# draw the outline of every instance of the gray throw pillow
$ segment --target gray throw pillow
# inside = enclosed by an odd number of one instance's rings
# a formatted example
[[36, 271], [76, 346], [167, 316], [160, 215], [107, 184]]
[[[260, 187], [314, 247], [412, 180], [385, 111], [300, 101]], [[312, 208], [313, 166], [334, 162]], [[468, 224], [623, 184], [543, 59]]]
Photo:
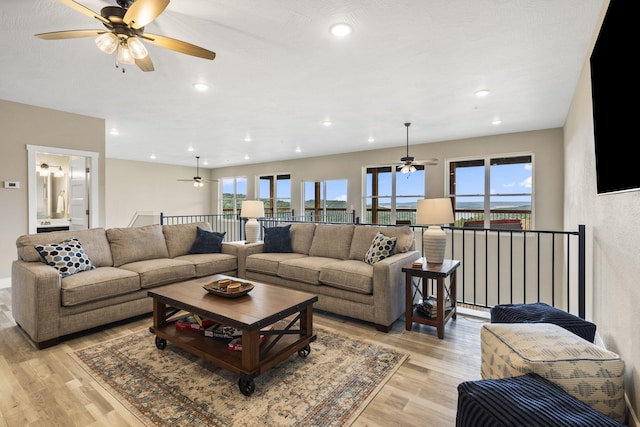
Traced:
[[79, 240], [76, 237], [56, 243], [51, 243], [34, 246], [45, 263], [57, 269], [62, 278], [63, 278], [82, 271], [91, 270], [95, 268], [86, 254]]
[[222, 244], [226, 232], [221, 233], [207, 230], [198, 226], [196, 230], [196, 238], [189, 251], [190, 254], [198, 254], [219, 253], [221, 252]]
[[288, 226], [264, 228], [264, 241], [263, 252], [268, 253], [292, 253], [292, 244], [290, 232], [291, 225], [286, 225]]
[[379, 232], [377, 232], [372, 242], [371, 246], [364, 257], [364, 261], [370, 264], [374, 264], [392, 255], [395, 247], [397, 238], [395, 237], [390, 237], [386, 236]]

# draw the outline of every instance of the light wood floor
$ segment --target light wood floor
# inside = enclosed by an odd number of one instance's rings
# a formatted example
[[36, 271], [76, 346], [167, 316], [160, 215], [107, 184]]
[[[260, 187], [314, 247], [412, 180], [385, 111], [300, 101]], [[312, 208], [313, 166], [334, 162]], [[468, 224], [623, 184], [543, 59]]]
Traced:
[[[11, 315], [10, 289], [0, 289], [0, 426], [18, 427], [33, 426], [141, 426], [140, 422], [99, 385], [68, 356], [71, 351], [149, 327], [152, 317], [147, 316], [70, 337], [56, 346], [43, 350], [36, 350], [15, 324]], [[352, 426], [435, 426], [439, 427], [454, 426], [457, 401], [457, 386], [460, 382], [480, 379], [480, 327], [486, 320], [477, 317], [461, 315], [447, 324], [444, 340], [437, 339], [435, 328], [414, 324], [412, 331], [405, 331], [403, 318], [397, 321], [389, 333], [377, 332], [373, 326], [316, 311], [313, 319], [316, 324], [372, 342], [393, 347], [410, 355], [404, 363], [363, 412]]]

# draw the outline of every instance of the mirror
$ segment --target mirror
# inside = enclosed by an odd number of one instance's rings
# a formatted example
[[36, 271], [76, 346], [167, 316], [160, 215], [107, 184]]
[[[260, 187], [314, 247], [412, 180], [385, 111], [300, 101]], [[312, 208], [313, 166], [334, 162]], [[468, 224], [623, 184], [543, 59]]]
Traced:
[[64, 156], [36, 154], [36, 207], [37, 231], [40, 232], [69, 229], [68, 191], [69, 183], [69, 176], [68, 172], [69, 157]]

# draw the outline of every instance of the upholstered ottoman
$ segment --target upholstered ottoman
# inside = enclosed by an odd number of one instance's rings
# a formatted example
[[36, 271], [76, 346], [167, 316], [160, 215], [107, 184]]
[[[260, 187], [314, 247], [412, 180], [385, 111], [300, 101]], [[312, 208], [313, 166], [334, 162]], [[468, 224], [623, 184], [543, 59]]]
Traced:
[[486, 324], [481, 327], [481, 374], [483, 379], [494, 379], [518, 376], [533, 372], [555, 383], [568, 393], [595, 409], [619, 422], [625, 422], [624, 381], [625, 363], [618, 355], [588, 342], [558, 325], [543, 323]]
[[579, 317], [567, 312], [551, 306], [545, 303], [537, 302], [538, 303], [518, 304], [503, 304], [492, 307], [491, 312], [491, 323], [551, 323], [562, 327], [572, 332], [590, 342], [594, 342], [596, 329], [596, 325]]
[[623, 425], [599, 412], [564, 391], [560, 387], [536, 374], [530, 373], [516, 377], [463, 382], [458, 387], [458, 395], [456, 421], [456, 427], [516, 427], [529, 426], [552, 427], [619, 427]]

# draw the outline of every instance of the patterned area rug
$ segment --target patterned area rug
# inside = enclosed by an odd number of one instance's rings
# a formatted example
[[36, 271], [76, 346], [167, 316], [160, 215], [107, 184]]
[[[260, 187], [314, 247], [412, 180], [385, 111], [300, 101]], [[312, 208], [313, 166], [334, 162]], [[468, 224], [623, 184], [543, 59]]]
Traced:
[[188, 353], [168, 343], [166, 350], [158, 350], [154, 343], [154, 336], [146, 330], [76, 351], [72, 355], [94, 378], [148, 426], [344, 426], [351, 424], [408, 356], [388, 348], [329, 332], [315, 325], [317, 340], [311, 344], [311, 353], [305, 358], [294, 354], [274, 368], [255, 378], [255, 391], [249, 398], [240, 392], [236, 375]]

